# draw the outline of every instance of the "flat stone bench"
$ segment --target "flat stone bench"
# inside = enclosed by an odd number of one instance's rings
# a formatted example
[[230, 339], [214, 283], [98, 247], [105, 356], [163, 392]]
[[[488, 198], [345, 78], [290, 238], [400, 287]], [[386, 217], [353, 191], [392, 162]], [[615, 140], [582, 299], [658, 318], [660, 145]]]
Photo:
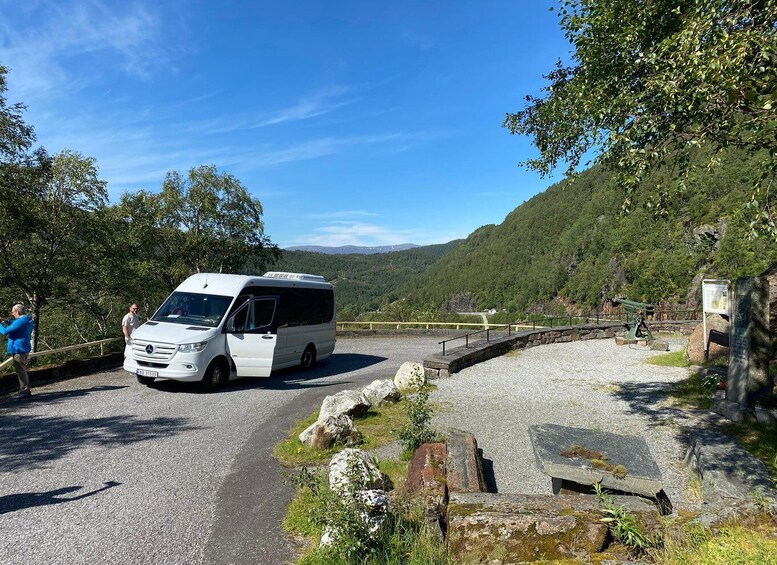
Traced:
[[553, 328], [541, 328], [513, 333], [471, 343], [469, 347], [461, 346], [448, 350], [445, 355], [435, 354], [427, 357], [423, 362], [424, 371], [427, 379], [445, 378], [465, 368], [504, 354], [512, 350], [553, 343], [571, 342], [581, 340], [615, 338], [616, 332], [628, 328], [623, 322], [608, 322], [606, 323], [571, 326], [561, 326]]
[[529, 433], [539, 469], [553, 479], [554, 494], [558, 494], [562, 481], [567, 481], [590, 488], [597, 482], [607, 489], [628, 493], [632, 493], [655, 499], [662, 490], [661, 473], [643, 438], [588, 429], [550, 424], [529, 426]]

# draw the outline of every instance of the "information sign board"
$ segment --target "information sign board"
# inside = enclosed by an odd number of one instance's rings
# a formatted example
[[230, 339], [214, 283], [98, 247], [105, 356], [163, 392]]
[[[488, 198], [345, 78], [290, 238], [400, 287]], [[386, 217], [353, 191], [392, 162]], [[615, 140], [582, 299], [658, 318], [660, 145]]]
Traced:
[[703, 306], [703, 312], [725, 315], [729, 315], [730, 309], [730, 281], [717, 279], [713, 280], [707, 279], [702, 282]]

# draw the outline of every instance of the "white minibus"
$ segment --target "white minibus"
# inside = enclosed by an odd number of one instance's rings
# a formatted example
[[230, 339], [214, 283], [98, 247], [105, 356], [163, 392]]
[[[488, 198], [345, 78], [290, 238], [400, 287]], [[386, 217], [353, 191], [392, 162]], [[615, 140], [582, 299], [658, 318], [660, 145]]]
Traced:
[[269, 272], [262, 276], [199, 273], [190, 276], [170, 295], [152, 317], [133, 332], [125, 350], [124, 369], [135, 375], [140, 383], [150, 385], [156, 378], [191, 382], [200, 381], [204, 390], [212, 390], [232, 379], [243, 377], [269, 377], [272, 371], [298, 365], [305, 369], [330, 356], [334, 350], [336, 324], [333, 286], [320, 276], [298, 273]]

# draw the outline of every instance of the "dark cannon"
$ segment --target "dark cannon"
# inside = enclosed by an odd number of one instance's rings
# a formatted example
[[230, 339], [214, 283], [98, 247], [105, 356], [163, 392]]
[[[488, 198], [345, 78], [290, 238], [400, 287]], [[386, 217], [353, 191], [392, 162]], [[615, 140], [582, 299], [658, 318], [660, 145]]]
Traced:
[[621, 298], [612, 298], [613, 304], [621, 304], [627, 312], [634, 317], [631, 323], [631, 327], [624, 340], [636, 340], [638, 339], [651, 340], [655, 339], [645, 321], [647, 316], [653, 316], [656, 307], [652, 304], [634, 301]]

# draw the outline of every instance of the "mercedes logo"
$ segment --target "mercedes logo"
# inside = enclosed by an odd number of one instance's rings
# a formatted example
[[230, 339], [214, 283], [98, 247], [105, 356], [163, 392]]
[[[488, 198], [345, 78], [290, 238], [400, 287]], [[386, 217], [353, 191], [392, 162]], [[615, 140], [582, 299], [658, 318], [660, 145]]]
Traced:
[[151, 354], [153, 353], [154, 349], [154, 348], [152, 344], [148, 344], [145, 348], [146, 353], [150, 355]]

